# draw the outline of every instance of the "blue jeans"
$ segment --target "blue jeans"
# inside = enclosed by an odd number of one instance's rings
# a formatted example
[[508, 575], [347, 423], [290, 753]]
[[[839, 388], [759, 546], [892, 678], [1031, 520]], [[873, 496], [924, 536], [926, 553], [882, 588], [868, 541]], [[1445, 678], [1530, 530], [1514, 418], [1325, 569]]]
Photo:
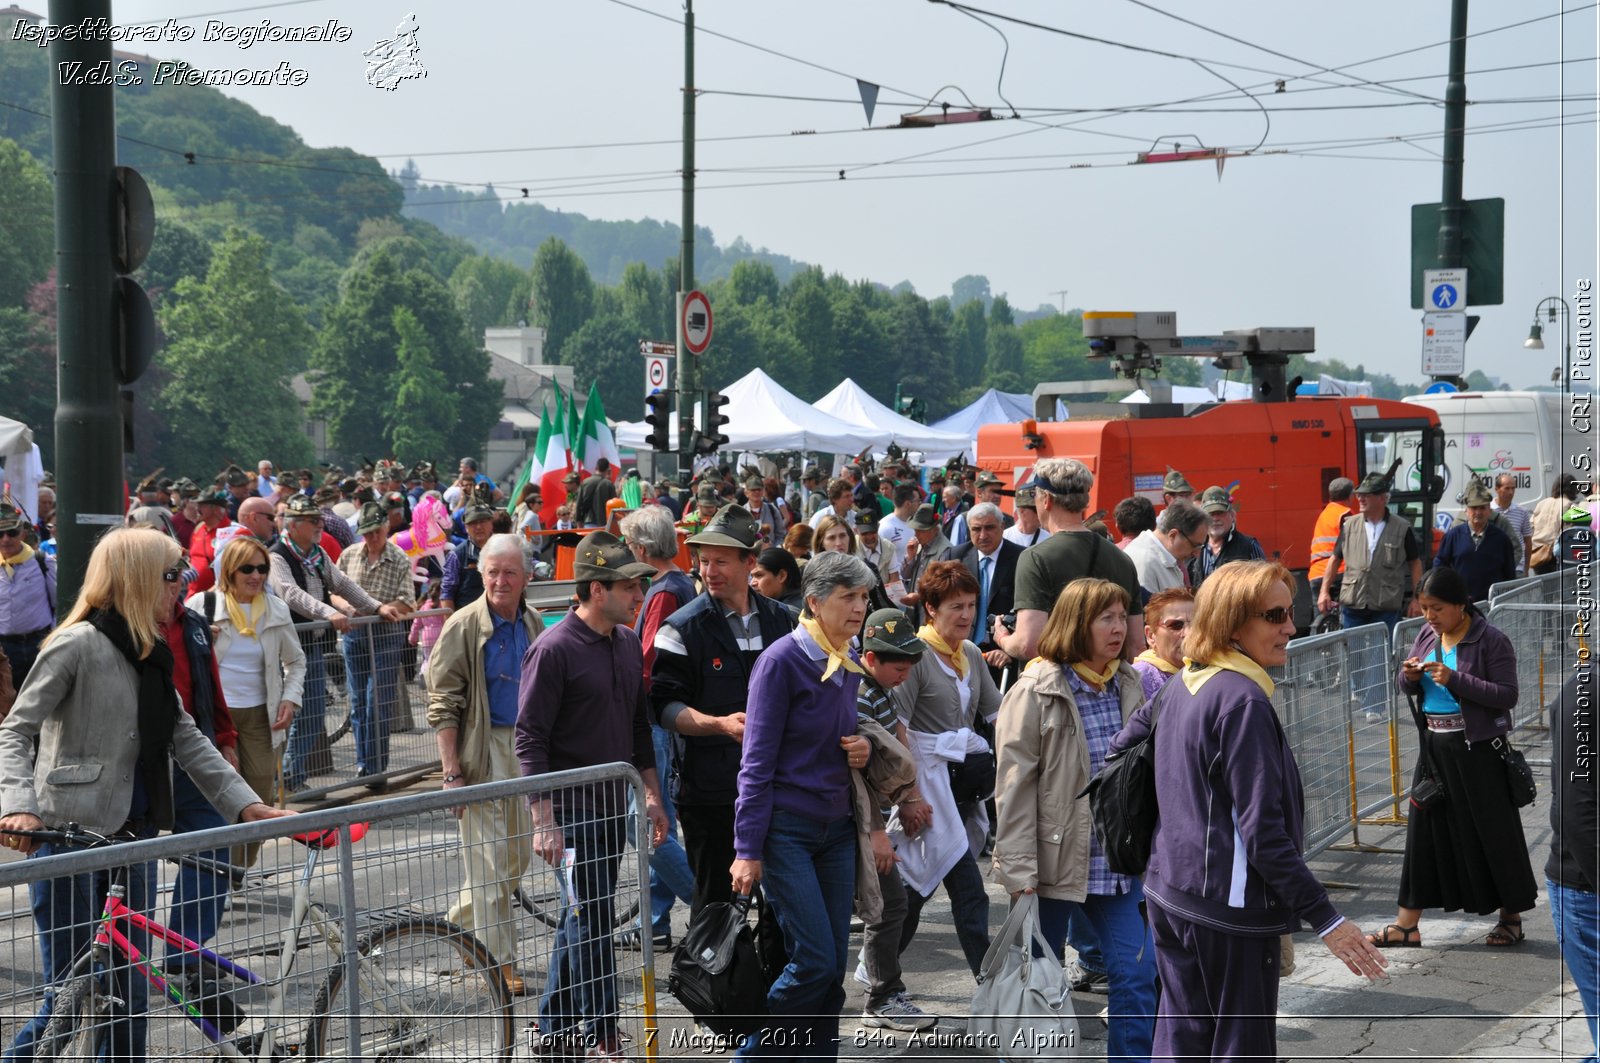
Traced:
[[676, 812], [668, 788], [671, 752], [671, 736], [661, 727], [652, 725], [652, 731], [657, 775], [662, 794], [662, 804], [668, 825], [666, 841], [655, 848], [650, 857], [649, 891], [652, 933], [657, 935], [670, 933], [670, 911], [675, 898], [689, 904], [693, 897], [694, 877], [687, 861], [686, 853], [678, 839]]
[[846, 999], [843, 983], [849, 954], [849, 932], [855, 885], [856, 833], [854, 820], [848, 816], [826, 823], [774, 808], [763, 854], [762, 887], [782, 930], [789, 962], [767, 993], [770, 1023], [742, 1040], [735, 1058], [838, 1058], [838, 1018]]
[[[24, 1025], [2, 1057], [7, 1060], [33, 1060], [33, 1046], [52, 1013], [56, 983], [68, 974], [75, 957], [93, 938], [109, 884], [110, 872], [103, 871], [34, 882], [30, 887], [31, 906], [39, 935], [42, 980], [47, 988], [40, 1011]], [[109, 1037], [100, 1058], [108, 1060], [144, 1060], [146, 1051], [149, 984], [114, 947], [109, 957], [110, 993], [127, 1005], [113, 1005]], [[135, 911], [150, 911], [156, 871], [153, 861], [128, 866], [126, 904]], [[149, 933], [123, 924], [122, 929], [140, 954], [149, 956]], [[72, 849], [43, 845], [33, 856], [39, 857]]]
[[380, 775], [387, 770], [389, 724], [397, 709], [404, 640], [402, 625], [387, 622], [353, 629], [342, 638], [351, 708], [351, 728], [356, 750], [357, 775]]
[[1074, 908], [1091, 924], [1103, 950], [1109, 981], [1109, 1017], [1107, 1055], [1108, 1060], [1150, 1060], [1157, 1004], [1156, 971], [1153, 940], [1139, 908], [1143, 891], [1136, 886], [1130, 893], [1118, 895], [1090, 895], [1081, 903], [1041, 897], [1039, 901], [1040, 930], [1059, 959]]
[[[326, 734], [324, 720], [326, 697], [326, 668], [323, 656], [324, 641], [302, 638], [301, 643], [305, 652], [306, 664], [302, 702], [289, 727], [283, 772], [285, 789], [290, 792], [304, 787], [308, 777], [308, 761], [317, 746], [319, 737]], [[268, 706], [269, 712], [276, 712], [276, 706]]]
[[1078, 963], [1085, 971], [1103, 975], [1107, 970], [1105, 958], [1092, 922], [1080, 906], [1074, 905], [1067, 915], [1066, 941], [1076, 950]]
[[[1600, 934], [1600, 894], [1566, 886], [1546, 878], [1547, 896], [1562, 956], [1578, 989], [1592, 1039], [1600, 1053], [1600, 1033], [1597, 1029], [1597, 1013], [1600, 1009]], [[1596, 1063], [1597, 1055], [1593, 1052], [1584, 1058], [1584, 1063]]]
[[[1393, 684], [1393, 677], [1390, 671], [1390, 650], [1387, 643], [1381, 652], [1363, 646], [1350, 657], [1351, 680], [1359, 692], [1363, 710], [1387, 715], [1390, 690]], [[1346, 629], [1382, 622], [1391, 637], [1400, 615], [1398, 610], [1381, 611], [1340, 606], [1340, 625]]]
[[[958, 940], [973, 976], [979, 973], [990, 943], [989, 930], [989, 898], [982, 874], [970, 853], [965, 853], [941, 882], [951, 903], [952, 916]], [[920, 923], [920, 913], [927, 899], [914, 888], [907, 888], [908, 909], [902, 932], [900, 949], [902, 956], [911, 942]]]
[[[175, 883], [168, 923], [170, 929], [199, 944], [206, 944], [214, 937], [224, 909], [230, 882], [225, 876], [211, 874], [189, 866], [181, 866]], [[206, 799], [182, 769], [174, 769], [173, 777], [174, 826], [171, 831], [176, 834], [224, 826], [228, 823]], [[224, 847], [195, 853], [196, 857], [222, 864], [229, 863], [229, 849]], [[168, 946], [169, 966], [175, 965], [177, 950]]]
[[624, 847], [623, 816], [589, 817], [584, 811], [573, 809], [560, 812], [566, 847], [573, 850], [572, 894], [568, 895], [565, 868], [557, 870], [564, 906], [562, 922], [557, 929], [545, 989], [539, 1004], [540, 1031], [548, 1035], [581, 1035], [580, 1045], [589, 1046], [614, 1042], [617, 1035], [617, 998], [615, 970], [613, 897], [621, 854]]

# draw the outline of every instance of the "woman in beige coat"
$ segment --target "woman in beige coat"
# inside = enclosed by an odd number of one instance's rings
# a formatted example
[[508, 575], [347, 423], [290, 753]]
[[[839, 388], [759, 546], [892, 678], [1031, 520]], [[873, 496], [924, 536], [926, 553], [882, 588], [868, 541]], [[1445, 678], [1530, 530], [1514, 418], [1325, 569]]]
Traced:
[[1125, 590], [1110, 581], [1084, 578], [1071, 582], [1058, 597], [1041, 636], [1038, 655], [1003, 700], [996, 726], [997, 755], [995, 877], [1014, 898], [1028, 892], [1038, 894], [1040, 927], [1055, 957], [1061, 958], [1069, 916], [1080, 916], [1095, 928], [1109, 976], [1108, 1058], [1149, 1059], [1157, 1001], [1153, 945], [1139, 908], [1142, 892], [1139, 878], [1112, 873], [1093, 833], [1088, 802], [1077, 797], [1104, 762], [1111, 740], [1143, 702], [1140, 678], [1120, 657], [1128, 632], [1129, 599]]

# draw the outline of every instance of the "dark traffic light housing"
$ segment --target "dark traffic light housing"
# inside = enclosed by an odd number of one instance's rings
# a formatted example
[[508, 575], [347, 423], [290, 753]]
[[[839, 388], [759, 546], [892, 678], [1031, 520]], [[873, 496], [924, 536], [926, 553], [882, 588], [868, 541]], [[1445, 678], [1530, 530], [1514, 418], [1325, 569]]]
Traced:
[[721, 408], [728, 404], [729, 398], [716, 390], [708, 390], [705, 394], [705, 431], [697, 435], [695, 442], [695, 453], [703, 455], [711, 454], [729, 444], [730, 438], [722, 429], [730, 420], [729, 416], [721, 412]]
[[655, 452], [670, 452], [671, 391], [658, 388], [646, 397], [647, 412], [645, 418], [646, 423], [652, 427], [646, 438], [647, 443]]

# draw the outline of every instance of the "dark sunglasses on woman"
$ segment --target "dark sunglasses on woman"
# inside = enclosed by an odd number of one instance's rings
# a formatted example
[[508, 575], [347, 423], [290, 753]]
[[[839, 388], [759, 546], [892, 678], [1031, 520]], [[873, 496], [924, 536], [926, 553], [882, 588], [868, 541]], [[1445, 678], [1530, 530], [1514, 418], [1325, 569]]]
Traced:
[[1263, 611], [1252, 612], [1252, 616], [1261, 618], [1274, 625], [1280, 625], [1288, 621], [1291, 615], [1291, 607], [1276, 607]]
[[236, 570], [239, 574], [246, 575], [257, 574], [266, 575], [270, 573], [270, 564], [242, 564]]

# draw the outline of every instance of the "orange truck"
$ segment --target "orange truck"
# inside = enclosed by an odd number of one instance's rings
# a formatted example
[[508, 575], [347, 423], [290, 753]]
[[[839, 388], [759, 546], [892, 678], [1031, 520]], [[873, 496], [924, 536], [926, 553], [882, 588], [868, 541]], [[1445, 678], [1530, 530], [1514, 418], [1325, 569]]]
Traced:
[[[1427, 407], [1371, 397], [1294, 396], [1292, 383], [1281, 379], [1287, 356], [1250, 349], [1247, 333], [1227, 333], [1202, 353], [1223, 355], [1232, 341], [1255, 372], [1255, 394], [1270, 396], [1266, 401], [1235, 401], [1185, 409], [1165, 404], [1125, 406], [1128, 415], [1110, 419], [1033, 420], [981, 427], [977, 442], [977, 466], [997, 473], [1008, 489], [1025, 480], [1040, 457], [1071, 457], [1083, 462], [1096, 476], [1087, 512], [1105, 511], [1108, 525], [1116, 503], [1132, 495], [1145, 496], [1161, 509], [1163, 478], [1169, 466], [1181, 471], [1198, 492], [1214, 484], [1228, 489], [1237, 509], [1239, 530], [1260, 540], [1267, 557], [1279, 560], [1294, 572], [1301, 589], [1296, 599], [1297, 623], [1308, 628], [1314, 616], [1306, 575], [1314, 523], [1327, 501], [1326, 484], [1342, 475], [1358, 482], [1369, 472], [1385, 472], [1400, 458], [1389, 507], [1414, 527], [1425, 555], [1432, 556], [1435, 505], [1443, 482], [1422, 470], [1437, 470], [1444, 449], [1439, 414]], [[1047, 384], [1035, 392], [1040, 407], [1053, 409], [1056, 395]], [[1127, 361], [1127, 352], [1107, 355]]]

